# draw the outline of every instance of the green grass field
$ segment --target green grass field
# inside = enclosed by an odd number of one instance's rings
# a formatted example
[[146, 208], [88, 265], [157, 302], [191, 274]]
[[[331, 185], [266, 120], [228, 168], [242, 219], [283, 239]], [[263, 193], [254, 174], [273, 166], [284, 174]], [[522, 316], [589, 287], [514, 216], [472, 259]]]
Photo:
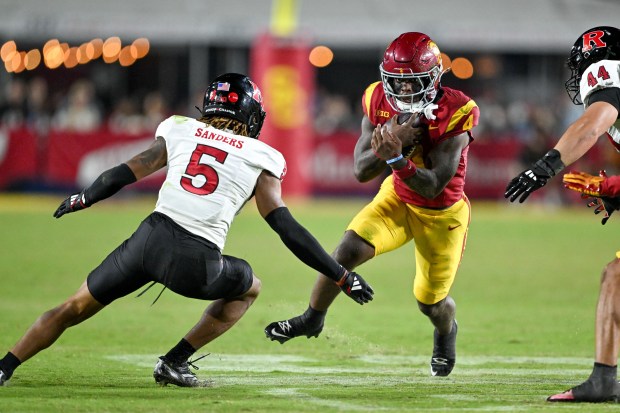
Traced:
[[[417, 308], [411, 292], [413, 272], [412, 244], [373, 260], [358, 269], [376, 291], [374, 302], [361, 307], [342, 295], [331, 309], [323, 333], [318, 339], [299, 338], [282, 345], [264, 338], [263, 326], [305, 310], [316, 273], [295, 259], [250, 204], [236, 219], [224, 253], [247, 259], [263, 282], [263, 293], [244, 318], [228, 333], [197, 354], [211, 354], [199, 362], [198, 376], [214, 380], [211, 388], [189, 389], [156, 386], [151, 373], [157, 358], [175, 344], [198, 319], [206, 304], [166, 291], [154, 306], [150, 305], [160, 289], [154, 288], [141, 298], [130, 296], [117, 301], [92, 319], [67, 331], [57, 343], [20, 367], [7, 386], [0, 388], [0, 412], [284, 412], [385, 411], [389, 412], [460, 411], [605, 411], [617, 408], [613, 405], [556, 405], [545, 403], [545, 397], [585, 380], [591, 369], [594, 346], [594, 314], [601, 268], [615, 256], [619, 215], [605, 226], [587, 209], [550, 209], [528, 205], [474, 204], [468, 244], [452, 293], [457, 303], [459, 326], [457, 365], [449, 378], [430, 377], [428, 365], [432, 348], [432, 326]], [[91, 269], [132, 232], [153, 207], [154, 199], [107, 200], [88, 210], [56, 220], [51, 215], [61, 198], [1, 196], [0, 203], [0, 349], [2, 356], [41, 312], [60, 303], [77, 289]], [[308, 203], [290, 202], [292, 213], [331, 251], [363, 200], [324, 200]]]

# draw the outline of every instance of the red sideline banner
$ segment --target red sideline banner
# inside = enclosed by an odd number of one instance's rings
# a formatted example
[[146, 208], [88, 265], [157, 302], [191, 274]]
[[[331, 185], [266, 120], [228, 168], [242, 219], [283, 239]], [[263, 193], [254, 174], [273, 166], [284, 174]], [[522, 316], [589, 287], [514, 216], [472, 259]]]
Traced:
[[502, 198], [506, 187], [509, 181], [520, 173], [524, 167], [519, 161], [519, 155], [522, 149], [522, 145], [519, 141], [513, 140], [508, 141], [492, 142], [484, 142], [473, 141], [468, 152], [468, 165], [465, 186], [465, 192], [470, 199], [497, 199]]
[[0, 129], [0, 188], [9, 188], [21, 182], [32, 181], [36, 180], [39, 176], [42, 169], [38, 159], [37, 138], [35, 134], [27, 129], [16, 129], [12, 130]]
[[[113, 134], [100, 130], [88, 133], [50, 132], [48, 142], [46, 171], [44, 175], [47, 182], [56, 185], [83, 187], [89, 185], [98, 177], [100, 173], [125, 161], [149, 147], [153, 141], [153, 136], [121, 134]], [[161, 170], [138, 183], [133, 186], [142, 189], [158, 189], [165, 177], [165, 170]]]
[[[51, 132], [47, 139], [38, 139], [35, 134], [25, 128], [11, 131], [0, 129], [0, 189], [19, 189], [21, 184], [28, 183], [30, 187], [83, 187], [92, 183], [100, 173], [127, 160], [148, 147], [154, 139], [151, 135], [112, 134], [105, 130], [84, 134], [58, 132]], [[371, 197], [377, 192], [383, 176], [366, 183], [359, 183], [353, 175], [353, 152], [358, 136], [349, 132], [338, 132], [328, 135], [320, 135], [313, 138], [307, 152], [309, 160], [306, 167], [287, 158], [288, 167], [304, 175], [310, 184], [311, 195], [344, 196], [359, 195]], [[501, 199], [508, 182], [524, 168], [518, 160], [523, 145], [515, 140], [505, 141], [484, 142], [473, 141], [469, 151], [465, 190], [470, 199]], [[131, 186], [135, 189], [157, 191], [165, 177], [165, 168], [151, 176]], [[582, 164], [580, 169], [595, 172], [591, 164]], [[283, 186], [292, 184], [286, 175]], [[37, 147], [37, 142], [45, 146]]]
[[341, 196], [348, 195], [360, 195], [373, 196], [377, 192], [380, 185], [385, 176], [377, 178], [365, 183], [358, 182], [353, 173], [353, 153], [358, 136], [350, 133], [342, 132], [337, 132], [332, 134], [317, 136], [314, 140], [314, 147], [311, 158], [312, 184], [313, 194]]

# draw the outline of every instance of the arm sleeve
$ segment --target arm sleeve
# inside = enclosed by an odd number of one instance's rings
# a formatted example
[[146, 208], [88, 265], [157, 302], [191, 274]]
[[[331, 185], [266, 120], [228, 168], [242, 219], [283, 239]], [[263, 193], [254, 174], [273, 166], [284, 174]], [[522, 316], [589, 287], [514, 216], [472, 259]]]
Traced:
[[279, 236], [288, 249], [292, 251], [294, 255], [307, 265], [325, 275], [335, 281], [339, 281], [346, 270], [331, 257], [322, 247], [310, 232], [297, 222], [286, 207], [280, 207], [275, 209], [264, 218], [271, 227]]
[[595, 102], [599, 101], [603, 101], [608, 103], [612, 105], [620, 112], [620, 87], [612, 87], [594, 91], [588, 99], [588, 104], [590, 105]]
[[87, 207], [113, 195], [125, 186], [134, 182], [137, 180], [134, 174], [127, 164], [123, 163], [102, 173], [93, 183], [93, 184], [84, 190], [84, 201]]

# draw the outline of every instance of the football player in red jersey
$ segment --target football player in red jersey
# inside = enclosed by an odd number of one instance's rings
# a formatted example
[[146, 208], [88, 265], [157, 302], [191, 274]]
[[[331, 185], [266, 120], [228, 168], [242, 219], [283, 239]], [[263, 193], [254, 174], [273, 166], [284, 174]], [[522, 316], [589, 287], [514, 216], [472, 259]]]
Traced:
[[[567, 165], [571, 164], [587, 153], [602, 135], [606, 135], [615, 147], [620, 151], [620, 30], [606, 25], [587, 30], [577, 39], [572, 48], [567, 63], [572, 73], [565, 85], [573, 103], [584, 105], [584, 114], [568, 127], [555, 146], [529, 169], [514, 178], [507, 186], [505, 197], [513, 201], [523, 202], [532, 192], [542, 187]], [[620, 344], [620, 250], [615, 258], [604, 267], [596, 315], [596, 351], [594, 367], [590, 376], [585, 382], [562, 393], [550, 396], [547, 400], [553, 402], [595, 402], [618, 401], [620, 396], [620, 386], [617, 381], [617, 361]], [[607, 177], [603, 171], [597, 176], [575, 171], [564, 175], [563, 180], [566, 187], [594, 200], [587, 205], [595, 208], [594, 213], [603, 213], [602, 223], [605, 224], [612, 212], [620, 208], [620, 176]]]
[[[448, 295], [455, 278], [465, 246], [470, 217], [470, 205], [463, 191], [469, 145], [473, 138], [471, 132], [478, 121], [479, 111], [475, 102], [460, 91], [441, 86], [441, 77], [445, 73], [439, 48], [427, 34], [415, 32], [400, 34], [386, 49], [380, 68], [381, 80], [368, 86], [362, 98], [363, 111], [362, 132], [354, 151], [354, 174], [359, 181], [366, 182], [389, 170], [391, 174], [384, 180], [375, 198], [353, 218], [333, 255], [339, 263], [350, 270], [378, 255], [394, 250], [414, 240], [413, 250], [416, 269], [413, 290], [419, 308], [435, 326], [433, 354], [431, 360], [431, 375], [448, 376], [455, 365], [457, 325], [455, 319], [455, 301]], [[317, 337], [322, 330], [326, 313], [339, 291], [329, 284], [328, 278], [320, 274], [312, 292], [308, 309], [300, 316], [269, 324], [265, 330], [267, 337], [283, 343], [296, 336]], [[400, 113], [411, 113], [410, 118], [400, 124], [397, 119]]]

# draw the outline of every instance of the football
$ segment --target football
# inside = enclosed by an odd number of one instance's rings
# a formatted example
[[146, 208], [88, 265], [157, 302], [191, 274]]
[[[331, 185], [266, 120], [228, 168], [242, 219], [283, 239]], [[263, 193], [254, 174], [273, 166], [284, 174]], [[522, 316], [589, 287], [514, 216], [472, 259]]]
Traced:
[[[411, 122], [411, 127], [414, 128], [424, 127], [421, 120], [421, 116], [419, 113], [403, 112], [396, 115], [396, 123], [400, 125], [405, 123], [410, 120], [411, 116], [416, 116]], [[405, 158], [410, 158], [415, 150], [417, 145], [413, 144], [414, 145], [408, 145], [403, 147], [401, 152]]]
[[410, 119], [412, 115], [416, 115], [416, 119], [413, 120], [412, 127], [417, 127], [421, 125], [420, 115], [418, 114], [414, 114], [410, 112], [402, 112], [397, 115], [397, 122], [400, 126], [401, 125], [405, 123]]

